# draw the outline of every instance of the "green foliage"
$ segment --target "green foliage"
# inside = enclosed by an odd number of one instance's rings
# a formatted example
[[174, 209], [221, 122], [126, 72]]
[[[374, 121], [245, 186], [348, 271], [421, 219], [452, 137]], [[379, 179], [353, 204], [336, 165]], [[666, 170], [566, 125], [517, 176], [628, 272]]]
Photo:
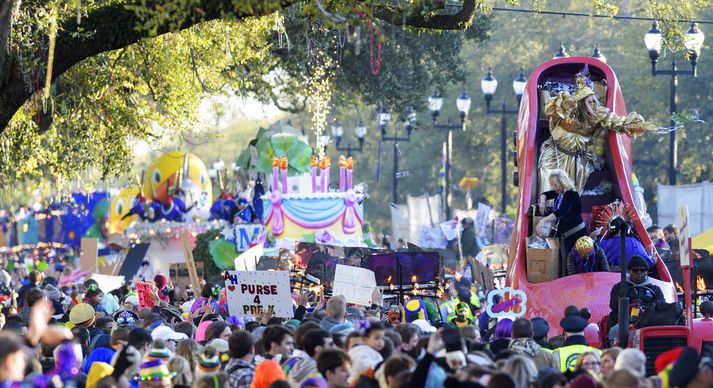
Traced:
[[194, 262], [203, 262], [205, 281], [219, 282], [222, 271], [217, 267], [212, 258], [210, 250], [210, 243], [220, 237], [220, 230], [212, 230], [196, 236], [195, 248], [193, 250]]
[[216, 267], [223, 270], [234, 269], [234, 260], [238, 255], [234, 244], [222, 239], [209, 241], [209, 252]]

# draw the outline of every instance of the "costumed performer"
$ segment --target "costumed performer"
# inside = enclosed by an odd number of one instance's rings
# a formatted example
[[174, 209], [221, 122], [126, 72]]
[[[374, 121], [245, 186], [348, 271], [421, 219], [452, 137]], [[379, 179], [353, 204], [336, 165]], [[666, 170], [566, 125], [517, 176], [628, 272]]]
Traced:
[[564, 264], [565, 255], [570, 252], [579, 238], [587, 235], [585, 224], [581, 216], [581, 206], [579, 194], [576, 190], [574, 184], [566, 172], [559, 169], [550, 171], [547, 185], [553, 189], [543, 192], [540, 196], [540, 209], [544, 209], [546, 200], [554, 199], [554, 205], [553, 212], [540, 220], [537, 226], [537, 233], [544, 237], [546, 234], [543, 228], [547, 222], [555, 222], [555, 237], [560, 237], [563, 241], [559, 244], [563, 245], [560, 250], [565, 254], [560, 256], [562, 260], [559, 261]]
[[540, 184], [539, 188], [541, 192], [550, 190], [548, 178], [553, 169], [563, 169], [573, 180], [577, 191], [582, 192], [589, 176], [593, 171], [603, 169], [605, 153], [605, 143], [610, 130], [633, 137], [657, 129], [654, 125], [646, 122], [642, 116], [635, 112], [631, 112], [626, 116], [619, 116], [611, 112], [596, 100], [589, 75], [588, 64], [576, 76], [576, 90], [572, 95], [564, 90], [556, 96], [548, 99], [545, 106], [545, 114], [549, 119], [551, 137], [542, 144], [538, 163]]

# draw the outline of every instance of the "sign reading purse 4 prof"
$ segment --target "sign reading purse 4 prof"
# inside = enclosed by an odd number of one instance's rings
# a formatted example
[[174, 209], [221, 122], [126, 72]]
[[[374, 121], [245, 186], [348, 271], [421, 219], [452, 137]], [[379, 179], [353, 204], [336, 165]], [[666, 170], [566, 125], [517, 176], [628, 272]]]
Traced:
[[231, 315], [239, 317], [250, 317], [271, 309], [275, 312], [275, 317], [286, 318], [292, 318], [293, 314], [289, 275], [288, 271], [224, 271], [224, 277], [229, 311]]

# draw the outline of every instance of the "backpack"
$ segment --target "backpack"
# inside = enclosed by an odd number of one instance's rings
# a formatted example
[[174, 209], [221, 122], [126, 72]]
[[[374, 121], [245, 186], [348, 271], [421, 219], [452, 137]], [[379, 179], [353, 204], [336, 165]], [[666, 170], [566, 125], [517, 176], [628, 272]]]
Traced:
[[683, 321], [683, 305], [679, 302], [670, 303], [654, 302], [647, 305], [638, 321], [638, 328], [656, 326], [680, 325]]

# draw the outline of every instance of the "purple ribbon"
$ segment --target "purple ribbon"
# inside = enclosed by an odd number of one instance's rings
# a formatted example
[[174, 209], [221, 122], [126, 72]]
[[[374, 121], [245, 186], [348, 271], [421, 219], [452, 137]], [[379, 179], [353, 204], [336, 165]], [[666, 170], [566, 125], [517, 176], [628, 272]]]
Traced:
[[279, 189], [273, 189], [271, 192], [270, 200], [272, 204], [272, 212], [271, 216], [272, 220], [272, 229], [273, 235], [279, 235], [283, 233], [284, 229], [284, 215], [282, 207], [281, 198], [281, 194]]
[[346, 207], [344, 211], [343, 227], [343, 231], [347, 234], [351, 234], [355, 233], [356, 229], [357, 216], [355, 207], [356, 197], [356, 193], [352, 190], [347, 190], [345, 197], [345, 203]]

